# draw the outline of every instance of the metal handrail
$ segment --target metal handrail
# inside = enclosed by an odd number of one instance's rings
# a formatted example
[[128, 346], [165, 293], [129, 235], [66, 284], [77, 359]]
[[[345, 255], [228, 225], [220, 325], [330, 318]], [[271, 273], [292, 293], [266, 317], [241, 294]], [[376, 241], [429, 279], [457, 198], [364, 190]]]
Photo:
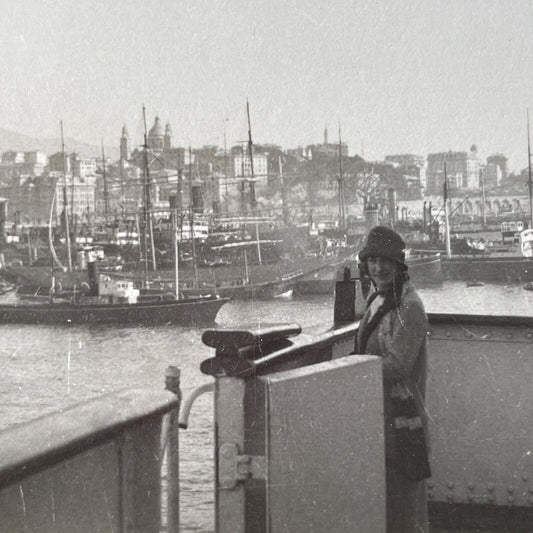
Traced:
[[179, 428], [184, 429], [188, 429], [188, 421], [191, 409], [194, 402], [198, 397], [206, 393], [215, 391], [215, 383], [207, 383], [196, 388], [186, 397], [180, 409], [179, 418], [179, 423], [178, 421]]
[[164, 390], [142, 389], [131, 389], [110, 394], [84, 402], [0, 432], [0, 488], [9, 485], [45, 468], [48, 468], [112, 438], [117, 434], [137, 424], [144, 419], [163, 416], [179, 406], [179, 399], [172, 393]]

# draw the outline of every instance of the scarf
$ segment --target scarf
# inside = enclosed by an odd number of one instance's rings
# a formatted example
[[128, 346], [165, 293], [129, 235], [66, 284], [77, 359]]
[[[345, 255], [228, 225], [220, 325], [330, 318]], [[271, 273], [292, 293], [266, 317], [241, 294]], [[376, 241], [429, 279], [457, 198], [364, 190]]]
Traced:
[[406, 272], [402, 272], [394, 279], [390, 288], [384, 292], [374, 292], [367, 301], [366, 309], [368, 309], [376, 297], [380, 294], [384, 296], [384, 301], [376, 311], [369, 321], [362, 320], [358, 337], [358, 342], [357, 353], [365, 353], [367, 343], [371, 334], [380, 322], [383, 317], [390, 311], [398, 308], [401, 302], [401, 297], [404, 284], [409, 279]]

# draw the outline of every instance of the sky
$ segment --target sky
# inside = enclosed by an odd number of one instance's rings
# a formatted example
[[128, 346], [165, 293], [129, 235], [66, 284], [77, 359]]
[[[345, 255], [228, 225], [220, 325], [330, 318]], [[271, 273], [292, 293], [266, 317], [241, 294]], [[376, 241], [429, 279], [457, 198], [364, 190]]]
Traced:
[[451, 150], [466, 151], [475, 143], [482, 158], [499, 151], [508, 157], [511, 171], [527, 166], [526, 108], [533, 107], [533, 3], [528, 0], [395, 1], [303, 0], [127, 0], [22, 0], [4, 4], [0, 24], [2, 79], [0, 86], [0, 127], [31, 136], [58, 138], [62, 119], [66, 136], [94, 144], [118, 145], [123, 123], [127, 125], [133, 147], [142, 143], [144, 103], [149, 129], [156, 114], [173, 128], [173, 145], [198, 147], [209, 143], [223, 146], [225, 130], [228, 147], [247, 138], [246, 103], [249, 99], [254, 143], [274, 143], [286, 148], [322, 142], [325, 125], [331, 142], [338, 142], [340, 125], [343, 142], [348, 143], [350, 155], [363, 155], [366, 160], [381, 160], [386, 154], [411, 153], [423, 154]]

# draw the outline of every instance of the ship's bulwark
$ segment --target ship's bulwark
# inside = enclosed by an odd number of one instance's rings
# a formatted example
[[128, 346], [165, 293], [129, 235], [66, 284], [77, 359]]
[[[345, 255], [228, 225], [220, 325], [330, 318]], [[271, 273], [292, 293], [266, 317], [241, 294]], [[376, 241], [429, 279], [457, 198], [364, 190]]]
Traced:
[[[229, 500], [225, 477], [218, 477], [217, 517], [223, 531], [232, 531], [239, 518], [248, 523], [247, 509], [252, 508], [255, 517], [275, 516], [284, 518], [275, 530], [305, 531], [320, 523], [317, 530], [324, 531], [340, 516], [349, 523], [338, 527], [332, 526], [332, 531], [358, 531], [357, 525], [369, 521], [360, 531], [384, 531], [378, 520], [384, 518], [384, 508], [368, 516], [355, 516], [354, 512], [380, 503], [377, 495], [383, 494], [382, 469], [383, 452], [379, 453], [379, 423], [372, 425], [370, 414], [365, 418], [357, 409], [375, 402], [376, 385], [370, 386], [362, 397], [347, 405], [343, 404], [355, 390], [363, 391], [372, 378], [380, 378], [380, 372], [366, 368], [363, 382], [347, 378], [349, 364], [364, 356], [343, 357], [351, 352], [357, 322], [311, 337], [303, 334], [291, 340], [292, 345], [256, 358], [241, 357], [242, 351], [231, 355], [219, 353], [202, 363], [202, 370], [217, 377], [216, 418], [218, 445], [228, 441], [228, 434], [236, 425], [235, 420], [245, 421], [242, 444], [247, 454], [267, 460], [263, 477], [255, 476], [254, 483], [244, 484], [240, 499]], [[533, 334], [533, 317], [447, 314], [429, 314], [429, 367], [428, 394], [426, 406], [429, 417], [432, 477], [427, 482], [431, 522], [450, 531], [498, 531], [529, 532], [533, 517], [531, 510], [533, 465], [530, 455], [530, 422], [533, 414], [530, 398], [530, 375]], [[335, 373], [339, 365], [347, 365], [334, 379], [321, 379], [319, 374]], [[364, 465], [355, 469], [355, 481], [351, 478], [353, 465], [364, 455]], [[331, 503], [331, 487], [339, 489], [341, 493]], [[372, 460], [377, 461], [370, 473], [363, 473]], [[331, 509], [336, 510], [326, 523], [321, 522]], [[345, 432], [355, 418], [357, 429]], [[310, 502], [303, 510], [297, 507], [307, 498]], [[358, 441], [373, 426], [377, 431]], [[268, 491], [272, 486], [278, 490], [273, 497]], [[367, 487], [362, 494], [356, 492], [361, 486]], [[378, 408], [372, 418], [380, 420]], [[347, 493], [354, 509], [344, 499]], [[240, 438], [233, 430], [231, 438]]]
[[[528, 401], [530, 368], [531, 344], [526, 344], [528, 329], [521, 327], [515, 334], [516, 342], [504, 338], [505, 349], [500, 351], [501, 337], [491, 344], [489, 334], [496, 335], [495, 327], [485, 328], [457, 319], [458, 314], [483, 310], [486, 314], [515, 314], [532, 315], [533, 293], [519, 286], [487, 285], [481, 288], [467, 288], [460, 282], [445, 282], [442, 288], [419, 291], [428, 311], [453, 313], [452, 322], [433, 330], [430, 339], [430, 374], [429, 407], [436, 424], [447, 424], [442, 433], [433, 433], [431, 448], [440, 458], [443, 453], [458, 463], [434, 480], [433, 496], [477, 501], [486, 494], [488, 502], [492, 480], [487, 478], [509, 463], [508, 451], [517, 447], [520, 442], [507, 439], [494, 446], [502, 425], [520, 427], [527, 433], [531, 412]], [[12, 354], [3, 369], [5, 399], [0, 424], [5, 428], [98, 394], [104, 387], [106, 391], [120, 390], [132, 383], [149, 386], [160, 383], [162, 370], [169, 364], [178, 364], [186, 377], [182, 385], [185, 392], [205, 383], [205, 377], [198, 370], [199, 363], [213, 352], [199, 341], [202, 331], [176, 327], [152, 328], [21, 327], [5, 326], [2, 331], [3, 353]], [[180, 517], [183, 529], [213, 531], [213, 447], [209, 437], [213, 423], [213, 401], [197, 401], [191, 416], [187, 438], [180, 442], [180, 452], [185, 459], [180, 466], [182, 485]], [[308, 333], [315, 333], [329, 327], [333, 317], [331, 298], [314, 297], [305, 299], [231, 302], [220, 310], [216, 320], [222, 327], [279, 322], [297, 322]], [[508, 501], [508, 487], [514, 490], [514, 502], [527, 501], [528, 495], [521, 492], [531, 486], [519, 476], [530, 457], [525, 455], [510, 469], [518, 474], [507, 483], [494, 486], [494, 497]], [[438, 501], [444, 524], [453, 519], [457, 527], [445, 531], [465, 531], [458, 514], [466, 507], [470, 515], [475, 505], [442, 503]], [[470, 479], [469, 456], [461, 452], [458, 441], [476, 439], [475, 433], [483, 430], [487, 433], [475, 442], [482, 451], [476, 459], [476, 478]], [[474, 410], [477, 397], [468, 380], [467, 366], [474, 371], [482, 370], [474, 381], [491, 403], [482, 420]], [[484, 523], [491, 525], [499, 511], [518, 516], [519, 506], [491, 505], [488, 510], [481, 504]], [[448, 402], [456, 404], [465, 401], [469, 403], [469, 408], [454, 421], [449, 418]], [[473, 344], [472, 357], [460, 354], [461, 339]], [[525, 525], [521, 530], [510, 522], [496, 531], [532, 531]], [[70, 392], [67, 396], [67, 355], [71, 349], [72, 361], [69, 367]], [[468, 467], [457, 480], [454, 473], [463, 467], [466, 461]], [[449, 361], [454, 370], [448, 376], [443, 369]], [[484, 471], [487, 475], [486, 485], [478, 481]], [[449, 383], [454, 387], [452, 396], [445, 391]], [[450, 430], [450, 422], [458, 423], [458, 429]], [[493, 454], [486, 454], [484, 444], [492, 450]], [[25, 379], [22, 388], [19, 378], [23, 373]], [[435, 464], [435, 476], [441, 471]], [[435, 512], [437, 503], [429, 506]], [[504, 366], [508, 358], [511, 366]], [[514, 345], [514, 354], [508, 349]]]

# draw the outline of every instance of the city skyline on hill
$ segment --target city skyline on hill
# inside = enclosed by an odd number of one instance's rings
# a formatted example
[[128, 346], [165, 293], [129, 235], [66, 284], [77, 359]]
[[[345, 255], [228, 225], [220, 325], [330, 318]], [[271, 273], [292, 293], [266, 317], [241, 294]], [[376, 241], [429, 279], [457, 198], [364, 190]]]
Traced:
[[254, 141], [292, 148], [320, 142], [326, 124], [333, 142], [338, 139], [339, 125], [351, 154], [378, 161], [388, 154], [419, 153], [465, 150], [476, 143], [482, 159], [497, 151], [509, 157], [509, 169], [516, 172], [527, 166], [526, 108], [533, 107], [533, 73], [529, 57], [533, 44], [529, 23], [533, 15], [533, 5], [524, 0], [511, 3], [463, 1], [364, 2], [337, 0], [324, 5], [317, 0], [287, 2], [226, 0], [215, 7], [206, 0], [185, 4], [164, 0], [155, 5], [135, 0], [119, 5], [108, 0], [97, 2], [40, 2], [28, 0], [12, 5], [0, 22], [3, 66], [7, 81], [0, 89], [0, 127], [36, 138], [59, 139], [59, 120], [64, 121], [65, 135], [93, 146], [117, 147], [122, 125], [127, 124], [133, 147], [142, 144], [143, 123], [142, 106], [146, 106], [148, 129], [155, 115], [172, 124], [175, 146], [223, 145], [225, 135], [228, 147], [247, 138], [246, 102], [249, 98]]

